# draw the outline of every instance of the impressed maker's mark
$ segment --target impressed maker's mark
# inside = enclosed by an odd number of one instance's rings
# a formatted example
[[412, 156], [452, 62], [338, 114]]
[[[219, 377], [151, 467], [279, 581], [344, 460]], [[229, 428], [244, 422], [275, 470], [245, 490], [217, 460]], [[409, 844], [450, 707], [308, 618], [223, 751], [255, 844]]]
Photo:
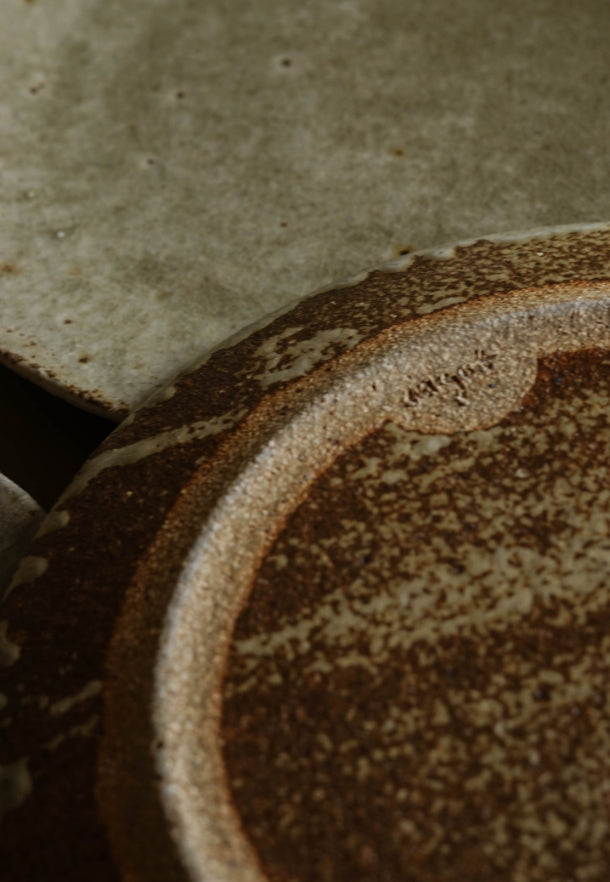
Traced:
[[454, 399], [457, 405], [465, 407], [468, 403], [468, 384], [470, 379], [478, 374], [485, 374], [493, 371], [497, 353], [487, 353], [483, 350], [475, 350], [475, 359], [462, 365], [454, 372], [443, 372], [432, 377], [427, 377], [421, 380], [414, 385], [408, 387], [404, 397], [403, 402], [406, 407], [412, 407], [416, 405], [423, 399], [433, 397], [448, 388], [454, 387], [455, 394]]

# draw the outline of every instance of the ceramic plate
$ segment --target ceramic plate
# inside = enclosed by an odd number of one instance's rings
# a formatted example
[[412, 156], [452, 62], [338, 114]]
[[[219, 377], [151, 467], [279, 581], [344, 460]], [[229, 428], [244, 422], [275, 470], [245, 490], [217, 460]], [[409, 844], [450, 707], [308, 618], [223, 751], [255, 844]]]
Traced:
[[249, 880], [605, 880], [608, 876], [608, 677], [610, 235], [601, 229], [476, 242], [409, 258], [371, 273], [357, 283], [313, 296], [185, 374], [108, 438], [47, 518], [4, 603], [2, 785], [4, 859], [12, 879]]
[[11, 366], [62, 395], [119, 420], [172, 375], [246, 325], [312, 291], [376, 265], [407, 249], [418, 250], [490, 232], [602, 221], [610, 217], [609, 160], [610, 91], [607, 86], [607, 43], [610, 9], [604, 0], [574, 3], [508, 0], [492, 9], [486, 0], [448, 2], [377, 0], [241, 3], [188, 0], [63, 0], [28, 2], [5, 2], [0, 33], [0, 317], [0, 357]]

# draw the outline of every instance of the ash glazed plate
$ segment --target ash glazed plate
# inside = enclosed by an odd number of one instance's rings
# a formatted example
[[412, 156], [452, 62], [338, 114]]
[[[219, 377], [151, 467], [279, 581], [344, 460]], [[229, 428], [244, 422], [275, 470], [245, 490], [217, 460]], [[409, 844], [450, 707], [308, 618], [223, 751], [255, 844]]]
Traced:
[[225, 882], [308, 880], [606, 880], [610, 869], [608, 658], [610, 306], [610, 231], [600, 228], [479, 241], [405, 259], [343, 287], [317, 294], [208, 358], [129, 419], [100, 447], [43, 525], [2, 609], [4, 654], [2, 767], [3, 858], [11, 879], [198, 880]]
[[610, 98], [607, 49], [610, 9], [606, 0], [502, 0], [407, 0], [260, 0], [255, 4], [222, 0], [3, 0], [0, 34], [0, 360], [75, 402], [120, 421], [172, 375], [250, 323], [316, 289], [399, 254], [488, 233], [610, 218]]

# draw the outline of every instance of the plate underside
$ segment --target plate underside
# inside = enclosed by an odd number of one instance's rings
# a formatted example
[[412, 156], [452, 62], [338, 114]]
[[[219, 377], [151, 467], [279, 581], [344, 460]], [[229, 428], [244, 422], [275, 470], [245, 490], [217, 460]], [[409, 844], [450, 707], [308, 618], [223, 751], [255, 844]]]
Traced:
[[352, 285], [312, 296], [184, 374], [108, 436], [43, 523], [1, 609], [0, 792], [2, 858], [14, 882], [49, 875], [71, 881], [249, 882], [327, 879], [497, 882], [606, 879], [608, 874], [608, 710], [605, 699], [609, 506], [610, 246], [608, 230], [557, 232], [512, 242], [481, 240], [372, 272]]
[[341, 456], [317, 482], [280, 534], [256, 576], [248, 603], [237, 623], [224, 688], [223, 738], [229, 781], [238, 810], [270, 880], [489, 879], [499, 880], [606, 879], [610, 866], [608, 799], [610, 748], [606, 687], [609, 663], [610, 476], [608, 472], [610, 361], [607, 351], [548, 357], [539, 364], [536, 383], [519, 406], [494, 427], [449, 435], [411, 432], [390, 422]]

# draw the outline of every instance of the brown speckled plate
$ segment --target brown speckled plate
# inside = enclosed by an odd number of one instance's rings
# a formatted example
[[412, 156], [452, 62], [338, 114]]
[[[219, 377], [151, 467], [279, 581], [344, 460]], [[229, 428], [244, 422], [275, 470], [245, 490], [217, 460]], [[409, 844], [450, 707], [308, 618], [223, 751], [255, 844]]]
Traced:
[[209, 357], [124, 423], [98, 450], [46, 521], [2, 608], [1, 649], [5, 664], [0, 780], [3, 813], [2, 851], [10, 879], [261, 881], [358, 880], [603, 881], [610, 873], [610, 719], [606, 691], [609, 661], [610, 477], [610, 231], [598, 228], [475, 242], [402, 260], [342, 287], [316, 295]]

